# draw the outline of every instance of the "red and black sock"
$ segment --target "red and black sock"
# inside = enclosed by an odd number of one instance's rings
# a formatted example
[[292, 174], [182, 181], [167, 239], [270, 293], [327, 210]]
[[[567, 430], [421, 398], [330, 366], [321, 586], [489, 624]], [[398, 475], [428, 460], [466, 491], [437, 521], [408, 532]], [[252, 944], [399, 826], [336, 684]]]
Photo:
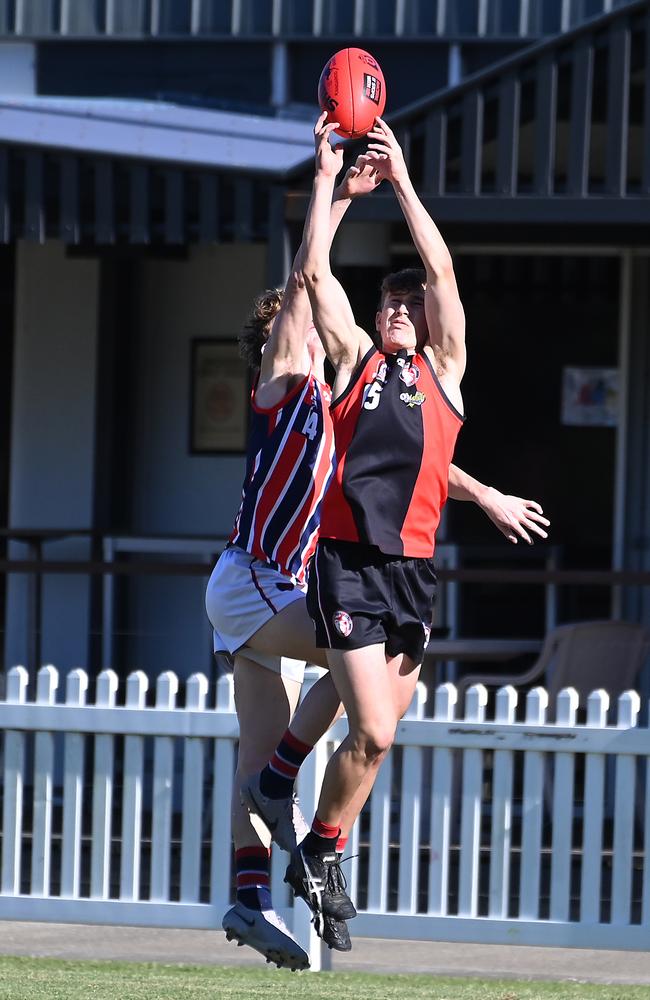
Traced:
[[276, 799], [288, 797], [293, 793], [294, 785], [300, 766], [311, 751], [313, 747], [297, 739], [288, 728], [285, 733], [273, 756], [260, 775], [260, 790], [266, 798]]
[[262, 846], [250, 846], [235, 851], [237, 900], [250, 909], [259, 910], [272, 909], [270, 886], [270, 850]]
[[338, 825], [334, 826], [323, 822], [315, 815], [310, 831], [301, 843], [299, 847], [307, 854], [313, 854], [334, 853], [336, 850], [341, 831]]

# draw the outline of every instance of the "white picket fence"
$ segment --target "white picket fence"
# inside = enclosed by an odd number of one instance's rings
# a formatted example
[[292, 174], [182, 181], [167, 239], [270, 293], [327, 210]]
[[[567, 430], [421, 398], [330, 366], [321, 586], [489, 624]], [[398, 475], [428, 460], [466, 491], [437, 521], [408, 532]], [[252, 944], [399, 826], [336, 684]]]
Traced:
[[[547, 693], [539, 687], [527, 694], [524, 721], [515, 721], [517, 694], [511, 687], [498, 691], [493, 720], [486, 720], [487, 693], [480, 685], [468, 691], [465, 716], [456, 719], [456, 691], [449, 683], [438, 688], [430, 719], [422, 684], [397, 732], [395, 746], [379, 774], [372, 797], [350, 840], [349, 889], [360, 913], [350, 926], [354, 936], [647, 950], [650, 935], [650, 826], [650, 730], [638, 725], [639, 696], [629, 691], [619, 699], [616, 724], [608, 723], [608, 695], [597, 691], [589, 698], [584, 722], [577, 724], [577, 694], [570, 688], [559, 695], [554, 722], [547, 722]], [[98, 677], [94, 704], [87, 704], [88, 677], [81, 669], [69, 673], [61, 703], [57, 670], [49, 665], [39, 672], [35, 702], [26, 702], [27, 672], [18, 666], [7, 675], [6, 701], [0, 702], [3, 784], [0, 919], [216, 929], [233, 896], [229, 806], [237, 736], [231, 677], [219, 679], [214, 706], [207, 707], [208, 682], [202, 674], [188, 679], [183, 707], [177, 707], [178, 679], [168, 672], [157, 679], [154, 705], [147, 707], [147, 678], [139, 671], [127, 678], [124, 703], [117, 705], [118, 681], [109, 670]], [[287, 856], [276, 849], [271, 867], [274, 902], [310, 952], [315, 970], [325, 963], [302, 902], [293, 907], [282, 879]], [[312, 815], [331, 743], [323, 740], [302, 767], [299, 788], [305, 813]], [[329, 736], [341, 740], [347, 728], [342, 719]], [[319, 676], [317, 669], [308, 671], [307, 687]]]

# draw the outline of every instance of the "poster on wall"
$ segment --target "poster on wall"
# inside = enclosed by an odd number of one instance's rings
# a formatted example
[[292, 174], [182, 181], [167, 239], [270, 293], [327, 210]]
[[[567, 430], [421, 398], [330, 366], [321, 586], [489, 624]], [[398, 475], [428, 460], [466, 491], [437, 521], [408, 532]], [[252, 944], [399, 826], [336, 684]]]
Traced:
[[198, 454], [242, 453], [246, 450], [249, 404], [249, 374], [246, 362], [240, 357], [237, 340], [197, 338], [192, 341], [191, 354], [190, 423], [190, 453]]
[[616, 426], [618, 417], [618, 368], [592, 367], [588, 368], [567, 367], [563, 368], [561, 423], [570, 426]]

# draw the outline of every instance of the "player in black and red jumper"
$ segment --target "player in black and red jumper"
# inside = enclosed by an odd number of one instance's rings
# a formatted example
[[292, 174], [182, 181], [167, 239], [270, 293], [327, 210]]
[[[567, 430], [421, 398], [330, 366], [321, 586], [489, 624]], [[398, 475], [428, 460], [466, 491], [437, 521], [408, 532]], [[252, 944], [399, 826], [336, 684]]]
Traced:
[[319, 542], [309, 575], [308, 607], [316, 626], [317, 646], [325, 648], [332, 678], [347, 712], [350, 732], [328, 763], [313, 827], [293, 854], [286, 877], [317, 913], [343, 920], [355, 914], [345, 891], [335, 850], [343, 815], [361, 786], [368, 789], [393, 741], [397, 723], [411, 700], [431, 625], [436, 583], [433, 561], [435, 534], [448, 490], [448, 471], [464, 416], [460, 385], [466, 365], [465, 322], [449, 249], [415, 192], [395, 134], [377, 117], [365, 160], [392, 184], [425, 270], [400, 272], [385, 281], [375, 323], [382, 349], [357, 325], [347, 296], [330, 269], [328, 221], [335, 179], [342, 166], [342, 150], [331, 147], [329, 137], [336, 124], [326, 124], [322, 114], [315, 127], [316, 169], [312, 196], [305, 225], [303, 271], [316, 328], [336, 373], [330, 410], [335, 430], [337, 468], [323, 505]]

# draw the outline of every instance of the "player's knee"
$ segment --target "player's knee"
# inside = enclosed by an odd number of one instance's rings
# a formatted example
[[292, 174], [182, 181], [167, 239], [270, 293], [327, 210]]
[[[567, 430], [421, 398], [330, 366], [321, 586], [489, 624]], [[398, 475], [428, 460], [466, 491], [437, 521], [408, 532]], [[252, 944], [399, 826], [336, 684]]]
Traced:
[[374, 725], [366, 728], [358, 737], [358, 746], [368, 765], [378, 764], [387, 755], [393, 743], [395, 731], [395, 725], [387, 722]]

